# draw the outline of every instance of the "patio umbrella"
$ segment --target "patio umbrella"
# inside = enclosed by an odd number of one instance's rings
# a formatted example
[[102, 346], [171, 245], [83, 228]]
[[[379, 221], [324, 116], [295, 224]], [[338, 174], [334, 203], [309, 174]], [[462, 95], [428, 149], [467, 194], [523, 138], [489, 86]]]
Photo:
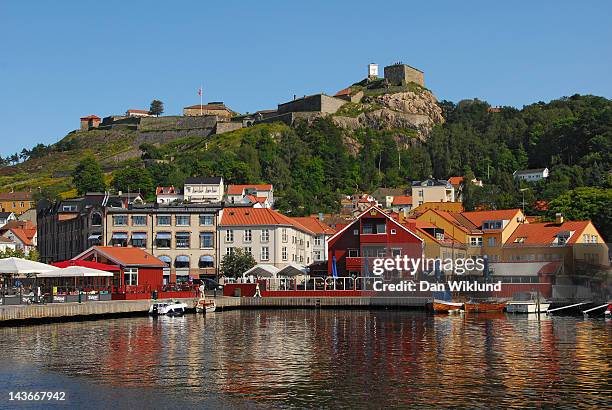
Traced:
[[335, 279], [336, 278], [338, 277], [337, 266], [336, 258], [335, 254], [332, 258], [332, 275]]
[[82, 266], [69, 266], [69, 267], [57, 269], [57, 270], [41, 273], [37, 275], [37, 278], [50, 278], [73, 277], [113, 277], [113, 273], [111, 272], [95, 269]]
[[59, 268], [49, 265], [42, 263], [20, 258], [12, 257], [8, 257], [10, 258], [0, 259], [0, 273], [7, 274], [31, 274], [47, 272], [59, 269]]

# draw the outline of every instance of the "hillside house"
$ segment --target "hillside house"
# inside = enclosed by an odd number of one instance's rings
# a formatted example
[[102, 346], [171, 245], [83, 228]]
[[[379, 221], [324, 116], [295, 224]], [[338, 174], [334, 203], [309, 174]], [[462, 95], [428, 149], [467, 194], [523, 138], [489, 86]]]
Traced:
[[227, 191], [226, 198], [227, 196], [227, 202], [231, 204], [243, 203], [247, 202], [255, 205], [258, 204], [262, 207], [267, 208], [273, 207], [274, 201], [274, 192], [273, 185], [269, 184], [252, 184], [248, 185], [229, 185]]
[[185, 201], [192, 203], [210, 203], [221, 202], [224, 192], [224, 183], [222, 177], [190, 177], [185, 180], [184, 187], [184, 193], [183, 193]]
[[101, 118], [95, 115], [88, 115], [90, 116], [81, 117], [80, 120], [80, 130], [85, 131], [89, 130], [93, 128], [97, 128], [100, 124], [101, 120]]
[[534, 169], [518, 170], [513, 173], [514, 179], [519, 180], [523, 180], [529, 182], [535, 182], [544, 179], [548, 178], [549, 174], [548, 168], [540, 168], [538, 169]]

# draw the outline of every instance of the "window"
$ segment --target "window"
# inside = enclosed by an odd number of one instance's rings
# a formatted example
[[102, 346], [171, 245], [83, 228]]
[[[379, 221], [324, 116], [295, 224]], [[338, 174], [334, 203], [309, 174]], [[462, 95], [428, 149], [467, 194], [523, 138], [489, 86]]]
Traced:
[[124, 285], [129, 286], [137, 286], [138, 284], [138, 268], [125, 268], [124, 271]]
[[75, 205], [63, 205], [62, 207], [62, 211], [65, 212], [75, 212], [77, 210], [77, 206]]
[[394, 235], [396, 234], [396, 229], [391, 229], [390, 232], [393, 236]]
[[147, 238], [147, 233], [145, 232], [135, 232], [133, 233], [132, 234], [132, 246], [136, 247], [145, 248], [146, 248]]
[[117, 215], [113, 216], [113, 225], [116, 226], [127, 226], [128, 222], [128, 218], [127, 215]]
[[113, 232], [111, 238], [111, 245], [113, 246], [117, 246], [126, 247], [128, 242], [128, 234], [125, 232]]
[[359, 235], [359, 230], [358, 229], [354, 229], [353, 232], [354, 235]]
[[418, 203], [419, 207], [421, 205], [423, 205], [423, 201], [421, 200], [419, 200]]
[[25, 207], [25, 203], [24, 202], [20, 202], [20, 207], [23, 207], [21, 208]]
[[287, 243], [285, 242], [289, 242], [288, 241], [287, 229], [286, 228], [282, 228], [282, 242]]
[[175, 268], [180, 269], [188, 269], [190, 265], [190, 261], [189, 256], [185, 255], [180, 255], [176, 257], [175, 262]]
[[244, 242], [251, 242], [252, 240], [252, 230], [250, 229], [246, 229], [244, 232]]
[[169, 215], [158, 215], [157, 218], [157, 225], [160, 226], [170, 226], [171, 224], [171, 216]]
[[393, 248], [392, 247], [391, 252], [392, 257], [401, 256], [402, 252], [401, 253], [401, 248]]
[[315, 237], [314, 242], [314, 246], [321, 246], [322, 242], [322, 238], [320, 236], [316, 236], [318, 237]]
[[496, 239], [495, 237], [492, 237], [488, 238], [488, 246], [491, 247], [495, 247], [496, 245]]
[[208, 255], [204, 255], [199, 258], [198, 268], [202, 269], [209, 268], [213, 268], [214, 266], [214, 261], [212, 256]]
[[147, 224], [147, 219], [145, 215], [133, 215], [132, 218], [132, 225], [135, 226], [146, 226]]
[[190, 215], [176, 215], [175, 220], [176, 226], [189, 226], [190, 224]]
[[366, 234], [382, 234], [386, 233], [386, 225], [383, 221], [383, 223], [372, 223], [364, 224], [363, 227], [363, 233]]
[[359, 249], [348, 249], [348, 257], [359, 257]]
[[226, 229], [225, 242], [230, 243], [232, 243], [234, 240], [234, 233], [232, 229], [228, 229], [227, 231]]
[[261, 250], [261, 259], [262, 261], [266, 261], [269, 260], [269, 248], [267, 247], [262, 247]]
[[92, 216], [91, 222], [92, 226], [101, 226], [102, 224], [102, 215], [99, 213], [93, 213]]
[[226, 255], [230, 255], [233, 254], [233, 247], [227, 247], [226, 250]]
[[419, 198], [423, 198], [424, 194], [424, 192], [421, 188], [421, 190], [418, 190], [418, 196]]
[[440, 240], [443, 241], [445, 237], [444, 238], [444, 233], [436, 233], [435, 236], [436, 240]]
[[310, 246], [310, 242], [308, 241], [306, 241], [306, 248], [309, 248]]
[[269, 240], [269, 230], [267, 229], [262, 229], [261, 234], [261, 241], [264, 242], [268, 242]]
[[252, 248], [250, 247], [246, 247], [244, 248], [243, 248], [245, 253], [253, 255], [252, 254]]
[[211, 232], [201, 232], [199, 237], [200, 239], [200, 248], [213, 248], [213, 233]]
[[158, 232], [155, 240], [157, 249], [158, 248], [170, 248], [171, 246], [171, 233], [169, 232]]
[[366, 234], [373, 234], [374, 232], [374, 226], [370, 224], [367, 224], [363, 225], [363, 233]]
[[283, 262], [288, 260], [288, 256], [287, 247], [282, 247], [282, 251], [281, 254]]
[[526, 237], [517, 237], [516, 239], [515, 237], [514, 243], [524, 243], [526, 239]]
[[483, 242], [482, 237], [470, 237], [470, 246], [479, 247], [480, 245], [481, 247]]
[[214, 216], [212, 215], [207, 215], [201, 214], [203, 215], [199, 215], [199, 224], [202, 226], [210, 226], [214, 225]]
[[190, 232], [177, 232], [176, 235], [176, 248], [189, 248], [190, 246]]
[[315, 250], [314, 253], [314, 260], [316, 261], [320, 261], [321, 259], [321, 251], [319, 250]]

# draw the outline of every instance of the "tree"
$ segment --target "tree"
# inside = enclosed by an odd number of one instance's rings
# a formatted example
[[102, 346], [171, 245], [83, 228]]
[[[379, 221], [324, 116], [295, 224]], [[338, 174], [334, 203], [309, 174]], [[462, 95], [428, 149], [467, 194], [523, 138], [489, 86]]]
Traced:
[[227, 277], [234, 278], [238, 278], [245, 272], [255, 266], [256, 262], [252, 254], [245, 251], [241, 248], [237, 248], [231, 253], [224, 256], [221, 263], [221, 274]]
[[85, 158], [77, 165], [72, 175], [73, 181], [79, 195], [83, 195], [88, 192], [104, 192], [106, 187], [102, 170], [99, 164], [92, 156]]
[[150, 114], [154, 115], [158, 117], [160, 115], [164, 112], [164, 106], [162, 101], [156, 99], [151, 102], [150, 107]]
[[150, 198], [154, 193], [154, 183], [148, 170], [132, 166], [127, 166], [129, 167], [113, 172], [112, 186], [116, 191], [131, 192], [139, 192], [146, 198]]

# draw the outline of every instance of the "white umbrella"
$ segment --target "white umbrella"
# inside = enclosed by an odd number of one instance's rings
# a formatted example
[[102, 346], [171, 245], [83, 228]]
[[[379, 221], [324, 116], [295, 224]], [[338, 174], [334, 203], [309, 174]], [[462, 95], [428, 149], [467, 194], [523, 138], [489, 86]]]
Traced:
[[41, 273], [57, 270], [60, 268], [42, 263], [20, 258], [12, 257], [8, 257], [10, 258], [0, 259], [0, 273], [9, 274], [24, 274]]
[[289, 264], [278, 271], [277, 276], [282, 276], [291, 277], [301, 275], [305, 275], [307, 274], [307, 270], [305, 266], [291, 263]]
[[278, 268], [272, 265], [268, 264], [258, 264], [250, 269], [243, 273], [243, 277], [251, 275], [259, 277], [274, 277], [279, 270]]
[[77, 277], [113, 277], [113, 273], [111, 272], [96, 269], [80, 266], [69, 266], [64, 268], [63, 268], [52, 271], [41, 273], [37, 275], [37, 278], [48, 278]]

